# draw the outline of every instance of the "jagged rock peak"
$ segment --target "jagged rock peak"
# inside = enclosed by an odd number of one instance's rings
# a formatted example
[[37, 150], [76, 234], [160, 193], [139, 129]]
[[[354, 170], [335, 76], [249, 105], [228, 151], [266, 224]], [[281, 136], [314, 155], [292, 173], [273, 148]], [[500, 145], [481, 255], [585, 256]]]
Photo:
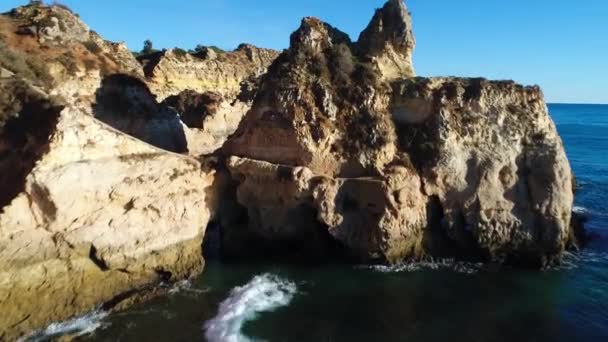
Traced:
[[40, 4], [34, 4], [18, 7], [7, 13], [12, 18], [23, 21], [23, 23], [20, 29], [20, 34], [31, 34], [36, 36], [40, 42], [45, 42], [53, 44], [58, 44], [77, 41], [84, 42], [90, 40], [90, 28], [73, 12], [67, 7], [60, 5], [56, 5], [48, 6]]
[[304, 17], [300, 26], [291, 36], [290, 43], [290, 50], [295, 51], [302, 49], [305, 49], [320, 52], [336, 44], [344, 43], [348, 44], [352, 43], [349, 37], [346, 33], [342, 32], [317, 18], [311, 17]]
[[361, 54], [372, 58], [385, 79], [392, 80], [404, 77], [411, 77], [415, 76], [412, 60], [412, 56], [415, 45], [415, 40], [412, 28], [412, 22], [410, 14], [402, 0], [390, 0], [381, 8], [376, 10], [376, 13], [367, 27], [361, 34], [358, 41], [358, 45]]

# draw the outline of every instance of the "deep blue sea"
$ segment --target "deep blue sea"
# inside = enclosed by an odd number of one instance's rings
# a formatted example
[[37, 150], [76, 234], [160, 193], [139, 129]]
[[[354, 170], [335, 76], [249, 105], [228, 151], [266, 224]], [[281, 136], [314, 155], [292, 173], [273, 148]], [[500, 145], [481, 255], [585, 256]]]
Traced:
[[608, 105], [549, 105], [551, 114], [563, 139], [580, 187], [576, 199], [576, 210], [587, 215], [591, 240], [585, 251], [567, 256], [562, 267], [544, 271], [505, 269], [489, 271], [479, 265], [450, 262], [419, 263], [390, 267], [350, 266], [342, 265], [304, 266], [250, 263], [224, 265], [211, 262], [198, 280], [180, 283], [167, 295], [134, 307], [126, 311], [109, 315], [97, 311], [76, 320], [53, 325], [40, 335], [42, 339], [69, 331], [82, 333], [82, 340], [94, 341], [414, 341], [608, 341]]

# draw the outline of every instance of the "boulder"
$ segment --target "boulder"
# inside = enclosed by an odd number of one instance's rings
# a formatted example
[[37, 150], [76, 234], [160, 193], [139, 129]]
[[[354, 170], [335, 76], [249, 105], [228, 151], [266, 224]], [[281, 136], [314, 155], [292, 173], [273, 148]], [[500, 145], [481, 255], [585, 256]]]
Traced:
[[203, 264], [201, 247], [206, 227], [213, 211], [212, 196], [208, 196], [214, 177], [213, 171], [204, 171], [199, 161], [158, 149], [113, 129], [75, 107], [61, 105], [33, 90], [27, 90], [14, 101], [24, 100], [11, 106], [18, 114], [7, 119], [0, 134], [0, 246], [0, 329], [0, 339], [12, 339], [33, 329], [83, 313], [102, 303], [115, 304], [144, 288], [165, 281], [174, 281], [198, 274]]

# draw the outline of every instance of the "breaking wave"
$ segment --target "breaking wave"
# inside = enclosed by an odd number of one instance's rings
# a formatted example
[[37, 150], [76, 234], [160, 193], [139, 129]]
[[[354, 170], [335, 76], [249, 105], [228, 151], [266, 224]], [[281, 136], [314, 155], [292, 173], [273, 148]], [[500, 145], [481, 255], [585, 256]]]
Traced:
[[569, 270], [576, 269], [581, 267], [603, 265], [608, 264], [608, 252], [601, 252], [588, 250], [584, 250], [579, 252], [566, 252], [560, 264], [549, 269], [554, 271]]
[[99, 328], [108, 326], [110, 323], [104, 323], [103, 320], [108, 314], [107, 312], [99, 311], [92, 311], [92, 312], [76, 318], [66, 321], [57, 323], [53, 323], [44, 329], [35, 332], [19, 340], [21, 342], [35, 342], [52, 340], [56, 338], [68, 335], [71, 339], [81, 336], [90, 334]]
[[484, 268], [484, 264], [482, 263], [462, 262], [451, 259], [438, 259], [434, 260], [430, 260], [414, 262], [407, 262], [389, 266], [385, 265], [378, 265], [364, 266], [365, 268], [380, 272], [386, 273], [415, 272], [425, 270], [449, 270], [457, 273], [470, 274], [475, 274]]
[[258, 313], [272, 311], [280, 307], [288, 305], [296, 293], [297, 289], [294, 283], [283, 279], [277, 276], [269, 274], [264, 274], [256, 276], [244, 286], [234, 288], [231, 292], [229, 297], [220, 304], [219, 310], [217, 316], [205, 323], [205, 337], [210, 341], [234, 342], [241, 341], [251, 341], [248, 337], [242, 334], [241, 329], [246, 322], [255, 319]]
[[573, 212], [577, 214], [584, 215], [584, 214], [588, 214], [588, 209], [584, 208], [586, 207], [578, 206], [574, 206], [572, 209]]

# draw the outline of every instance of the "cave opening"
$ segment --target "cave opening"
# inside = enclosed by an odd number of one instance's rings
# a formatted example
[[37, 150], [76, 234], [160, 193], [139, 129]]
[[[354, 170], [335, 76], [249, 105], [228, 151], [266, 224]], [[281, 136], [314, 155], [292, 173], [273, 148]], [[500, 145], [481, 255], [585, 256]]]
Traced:
[[317, 210], [308, 204], [300, 204], [286, 211], [282, 216], [285, 220], [282, 224], [268, 225], [262, 217], [266, 211], [272, 211], [272, 208], [263, 207], [259, 208], [246, 208], [237, 201], [237, 190], [238, 182], [231, 181], [221, 189], [222, 195], [217, 214], [207, 226], [203, 243], [203, 257], [207, 260], [225, 263], [234, 263], [256, 261], [281, 262], [296, 264], [345, 263], [353, 260], [348, 249], [331, 234], [327, 226], [317, 220]]

